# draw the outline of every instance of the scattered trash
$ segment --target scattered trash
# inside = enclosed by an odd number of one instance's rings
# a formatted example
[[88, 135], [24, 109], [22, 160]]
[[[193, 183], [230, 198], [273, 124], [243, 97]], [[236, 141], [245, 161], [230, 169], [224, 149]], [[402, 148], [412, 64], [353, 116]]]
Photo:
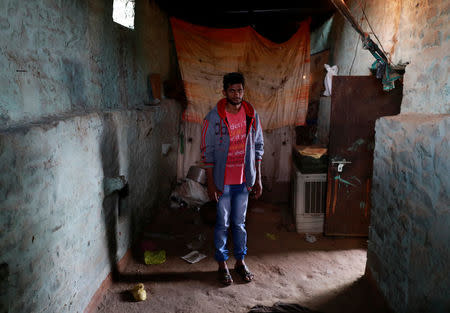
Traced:
[[305, 235], [305, 240], [310, 243], [313, 243], [317, 241], [316, 237], [313, 235], [311, 235], [307, 233]]
[[144, 254], [144, 258], [145, 264], [150, 265], [155, 265], [164, 263], [166, 260], [166, 254], [165, 250], [161, 250], [159, 251], [145, 251]]
[[133, 296], [136, 301], [145, 301], [147, 298], [146, 291], [144, 287], [144, 284], [140, 283], [138, 283], [131, 291], [131, 292]]
[[187, 247], [192, 250], [197, 250], [201, 248], [203, 246], [206, 239], [204, 235], [203, 234], [199, 234], [193, 241], [187, 244]]
[[181, 182], [181, 184], [177, 185], [170, 197], [172, 203], [170, 204], [171, 208], [185, 207], [188, 206], [200, 206], [205, 203], [209, 201], [209, 198], [206, 187], [199, 183], [188, 178]]
[[266, 233], [266, 237], [272, 240], [276, 240], [276, 235], [270, 233]]
[[262, 208], [253, 208], [252, 207], [251, 212], [258, 213], [264, 213], [264, 209]]
[[182, 257], [181, 258], [191, 264], [196, 263], [205, 258], [207, 256], [197, 251], [193, 251], [188, 254]]

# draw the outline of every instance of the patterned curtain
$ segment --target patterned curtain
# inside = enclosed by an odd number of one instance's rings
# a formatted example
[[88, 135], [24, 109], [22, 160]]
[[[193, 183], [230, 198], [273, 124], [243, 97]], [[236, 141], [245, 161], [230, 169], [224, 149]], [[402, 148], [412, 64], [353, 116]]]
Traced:
[[310, 75], [310, 40], [309, 21], [302, 22], [297, 32], [287, 41], [281, 44], [274, 43], [258, 34], [253, 28], [248, 27], [229, 29], [217, 29], [193, 25], [171, 17], [171, 21], [179, 64], [188, 102], [188, 106], [183, 115], [183, 119], [188, 122], [201, 123], [204, 117], [222, 97], [222, 78], [225, 73], [237, 71], [244, 74], [246, 82], [244, 99], [251, 103], [260, 115], [263, 129], [267, 130], [276, 129], [280, 127], [305, 124], [308, 103]]

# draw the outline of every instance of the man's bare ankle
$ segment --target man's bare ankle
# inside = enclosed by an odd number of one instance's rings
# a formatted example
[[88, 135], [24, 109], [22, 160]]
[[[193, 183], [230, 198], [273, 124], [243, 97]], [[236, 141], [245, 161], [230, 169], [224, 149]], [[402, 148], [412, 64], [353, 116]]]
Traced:
[[228, 268], [226, 262], [224, 261], [220, 261], [218, 262], [219, 268], [220, 269], [226, 269]]
[[244, 265], [245, 267], [245, 263], [243, 259], [241, 260], [236, 260], [236, 266], [240, 266]]

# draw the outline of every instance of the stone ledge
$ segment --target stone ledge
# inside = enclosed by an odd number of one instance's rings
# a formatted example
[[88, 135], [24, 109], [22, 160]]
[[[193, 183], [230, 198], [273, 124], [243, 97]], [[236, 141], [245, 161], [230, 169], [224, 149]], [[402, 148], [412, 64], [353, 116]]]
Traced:
[[23, 132], [35, 127], [53, 128], [57, 126], [59, 122], [66, 121], [74, 118], [83, 117], [87, 117], [97, 115], [99, 116], [111, 113], [128, 112], [159, 112], [164, 111], [164, 107], [176, 104], [178, 103], [176, 101], [169, 99], [163, 99], [159, 105], [148, 105], [129, 108], [118, 108], [112, 109], [77, 111], [62, 113], [41, 118], [37, 120], [18, 122], [6, 125], [0, 126], [0, 133], [19, 132]]
[[[444, 120], [448, 121], [450, 124], [450, 114], [432, 114], [410, 113], [403, 113], [393, 116], [389, 116], [383, 117], [377, 120], [377, 123], [385, 122], [388, 123], [393, 123], [398, 122], [413, 125], [418, 125], [432, 123], [434, 124]], [[394, 124], [389, 124], [392, 125]]]

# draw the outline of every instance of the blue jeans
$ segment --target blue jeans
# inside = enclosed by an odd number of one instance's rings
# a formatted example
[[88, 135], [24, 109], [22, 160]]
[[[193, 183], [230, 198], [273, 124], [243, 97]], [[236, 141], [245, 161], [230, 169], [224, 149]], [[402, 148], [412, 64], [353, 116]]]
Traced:
[[249, 192], [245, 183], [238, 185], [225, 185], [223, 194], [221, 196], [217, 204], [217, 209], [216, 222], [214, 232], [214, 242], [216, 250], [215, 255], [215, 259], [218, 261], [224, 261], [228, 260], [228, 253], [227, 244], [228, 230], [231, 222], [231, 228], [233, 243], [233, 253], [236, 260], [243, 260], [245, 255], [247, 254], [247, 234], [245, 228], [245, 223]]

